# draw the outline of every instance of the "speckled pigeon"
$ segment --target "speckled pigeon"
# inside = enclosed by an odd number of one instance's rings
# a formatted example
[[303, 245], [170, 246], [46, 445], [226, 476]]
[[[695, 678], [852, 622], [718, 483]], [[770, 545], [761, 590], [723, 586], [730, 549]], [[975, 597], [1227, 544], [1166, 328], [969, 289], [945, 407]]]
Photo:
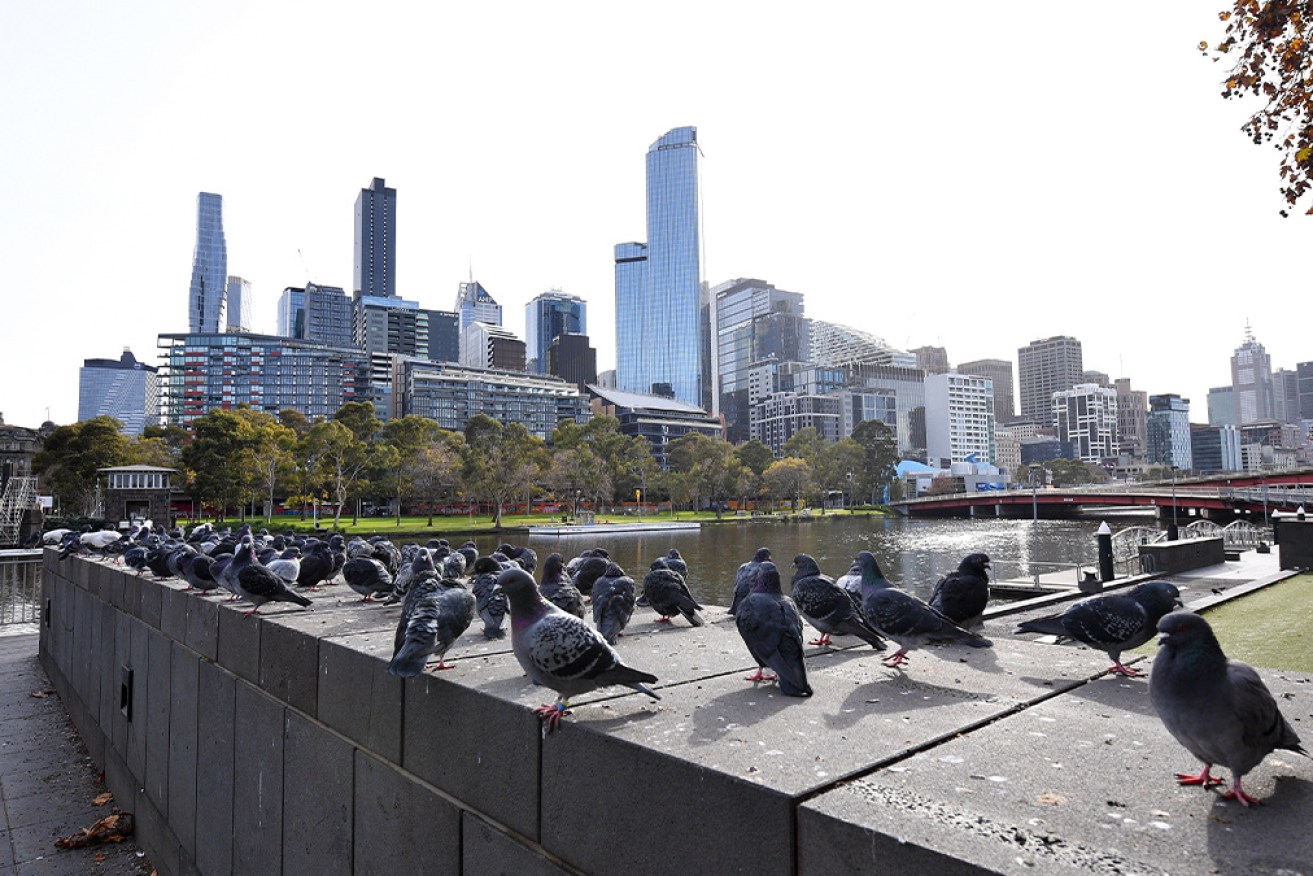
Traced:
[[983, 553], [972, 553], [961, 560], [958, 569], [944, 577], [936, 584], [929, 601], [930, 606], [965, 628], [980, 626], [989, 598], [989, 586], [988, 571], [990, 567], [990, 557]]
[[736, 613], [739, 605], [751, 590], [756, 578], [761, 563], [771, 559], [771, 553], [768, 548], [764, 547], [758, 549], [751, 560], [740, 565], [736, 572], [734, 593], [731, 605], [727, 613], [733, 617]]
[[865, 619], [882, 634], [899, 645], [899, 649], [881, 661], [888, 667], [900, 667], [907, 661], [907, 651], [934, 642], [953, 642], [979, 648], [992, 647], [991, 641], [963, 628], [913, 595], [894, 587], [883, 575], [873, 554], [868, 551], [860, 551], [855, 562], [854, 571], [859, 574], [863, 599], [862, 608]]
[[1157, 622], [1160, 650], [1153, 663], [1149, 684], [1150, 700], [1170, 734], [1205, 765], [1200, 775], [1181, 773], [1176, 776], [1180, 784], [1208, 786], [1222, 781], [1209, 775], [1214, 764], [1227, 767], [1233, 775], [1233, 787], [1222, 796], [1237, 800], [1245, 807], [1259, 802], [1242, 790], [1241, 778], [1277, 748], [1307, 755], [1292, 727], [1280, 712], [1274, 698], [1253, 667], [1241, 662], [1227, 659], [1206, 619], [1184, 610], [1165, 615]]
[[822, 574], [814, 558], [804, 553], [796, 556], [793, 561], [796, 572], [792, 580], [792, 597], [802, 614], [822, 635], [810, 645], [830, 645], [832, 635], [855, 635], [879, 651], [887, 647], [885, 642], [854, 605], [848, 593], [837, 585], [832, 578]]
[[560, 609], [543, 599], [532, 577], [521, 568], [504, 570], [498, 577], [498, 584], [507, 595], [511, 609], [513, 650], [520, 664], [532, 681], [558, 692], [557, 702], [534, 710], [545, 722], [545, 729], [549, 732], [557, 727], [563, 715], [568, 713], [569, 699], [607, 685], [623, 685], [657, 699], [661, 698], [646, 685], [657, 680], [653, 675], [624, 665], [616, 652], [599, 633], [582, 620]]
[[498, 577], [503, 570], [500, 564], [490, 557], [479, 557], [473, 565], [473, 573], [469, 581], [470, 587], [476, 598], [476, 612], [484, 624], [483, 636], [488, 639], [502, 638], [506, 635], [504, 620], [508, 610], [506, 596], [496, 583]]
[[361, 602], [373, 601], [377, 597], [382, 597], [391, 593], [393, 584], [392, 576], [382, 561], [371, 557], [354, 557], [347, 560], [342, 569], [342, 577], [351, 589], [362, 596]]
[[282, 579], [254, 560], [254, 545], [247, 543], [240, 548], [229, 569], [229, 575], [235, 581], [239, 595], [252, 603], [255, 607], [244, 613], [248, 616], [255, 613], [263, 604], [273, 601], [292, 602], [305, 607], [311, 606], [310, 600], [289, 589]]
[[[752, 589], [741, 603], [735, 616], [737, 628], [751, 655], [758, 665], [758, 672], [746, 679], [752, 681], [778, 680], [780, 691], [787, 696], [808, 697], [814, 693], [807, 679], [804, 655], [802, 619], [792, 599], [782, 593], [779, 571], [771, 561], [763, 561]], [[776, 675], [765, 675], [764, 668], [770, 668]]]
[[475, 613], [475, 596], [452, 579], [445, 579], [435, 590], [420, 597], [409, 615], [402, 645], [396, 651], [387, 671], [394, 676], [409, 677], [422, 673], [429, 656], [438, 655], [437, 671], [452, 668], [444, 659], [446, 652], [471, 624]]
[[542, 579], [540, 587], [542, 596], [560, 608], [580, 618], [584, 617], [585, 612], [583, 596], [565, 573], [563, 557], [558, 553], [551, 553], [544, 559]]
[[1064, 613], [1024, 622], [1018, 625], [1017, 633], [1037, 633], [1071, 638], [1106, 652], [1114, 664], [1108, 671], [1127, 677], [1140, 677], [1143, 673], [1122, 664], [1120, 658], [1123, 651], [1131, 650], [1145, 644], [1153, 637], [1158, 621], [1180, 605], [1178, 588], [1166, 581], [1156, 580], [1140, 584], [1128, 593], [1114, 593], [1092, 597], [1073, 604]]

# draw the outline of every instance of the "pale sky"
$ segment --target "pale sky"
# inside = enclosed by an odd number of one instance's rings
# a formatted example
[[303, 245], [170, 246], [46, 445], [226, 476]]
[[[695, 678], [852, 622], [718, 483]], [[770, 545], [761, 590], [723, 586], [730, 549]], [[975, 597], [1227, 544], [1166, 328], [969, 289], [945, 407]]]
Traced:
[[7, 3], [0, 7], [0, 260], [7, 282], [0, 409], [8, 423], [73, 422], [82, 359], [118, 356], [124, 347], [158, 365], [157, 334], [184, 331], [198, 191], [222, 193], [229, 271], [253, 282], [257, 330], [272, 333], [280, 290], [309, 280], [350, 288], [355, 196], [378, 175], [398, 190], [398, 294], [431, 308], [452, 309], [458, 284], [472, 273], [504, 307], [506, 326], [522, 334], [526, 301], [553, 287], [584, 298], [600, 369], [614, 367], [613, 244], [644, 239], [644, 152], [668, 128], [697, 125], [702, 152], [704, 280], [756, 277], [805, 295], [808, 315], [865, 329], [900, 347], [945, 346], [951, 362], [1015, 356], [1031, 340], [1065, 333], [1083, 341], [1085, 367], [1131, 378], [1136, 389], [1189, 396], [1193, 421], [1205, 422], [1207, 388], [1230, 383], [1229, 358], [1249, 323], [1278, 368], [1313, 359], [1303, 265], [1313, 217], [1280, 218], [1276, 150], [1248, 143], [1238, 125], [1256, 105], [1219, 98], [1223, 68], [1198, 54], [1199, 40], [1220, 41], [1219, 1], [1182, 0], [1124, 5], [953, 0], [937, 3], [478, 3]]

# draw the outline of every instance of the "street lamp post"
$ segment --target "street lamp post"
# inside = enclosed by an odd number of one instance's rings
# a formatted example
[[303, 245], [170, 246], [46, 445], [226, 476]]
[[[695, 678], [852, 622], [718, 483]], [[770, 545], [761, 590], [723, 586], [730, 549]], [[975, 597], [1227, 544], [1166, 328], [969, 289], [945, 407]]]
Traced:
[[1171, 466], [1172, 484], [1172, 523], [1168, 535], [1168, 541], [1174, 541], [1178, 540], [1179, 532], [1177, 521], [1176, 479], [1177, 468], [1176, 464]]
[[1037, 560], [1038, 546], [1038, 527], [1037, 494], [1038, 483], [1037, 478], [1037, 471], [1042, 470], [1042, 466], [1031, 465], [1029, 469], [1030, 483], [1032, 490], [1032, 532], [1031, 561], [1033, 572], [1033, 582], [1035, 587], [1039, 587], [1039, 568]]

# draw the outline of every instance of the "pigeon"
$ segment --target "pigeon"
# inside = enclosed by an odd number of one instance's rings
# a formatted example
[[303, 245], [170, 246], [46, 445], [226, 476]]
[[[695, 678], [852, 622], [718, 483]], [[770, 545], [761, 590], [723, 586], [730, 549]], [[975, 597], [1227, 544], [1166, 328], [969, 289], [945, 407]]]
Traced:
[[593, 585], [592, 610], [594, 624], [608, 644], [615, 645], [631, 617], [636, 603], [635, 582], [614, 563], [610, 563], [605, 574], [597, 578]]
[[768, 548], [763, 547], [758, 549], [751, 560], [740, 565], [736, 573], [734, 593], [732, 603], [727, 613], [732, 616], [736, 614], [738, 607], [753, 587], [761, 563], [770, 560], [772, 554]]
[[961, 560], [957, 570], [948, 574], [936, 584], [929, 602], [930, 606], [965, 628], [981, 626], [984, 611], [989, 599], [989, 588], [988, 571], [990, 567], [990, 557], [983, 553], [972, 553]]
[[203, 554], [196, 553], [187, 556], [178, 564], [183, 577], [191, 588], [203, 594], [210, 593], [220, 586], [213, 578], [210, 571], [212, 562], [211, 558]]
[[1227, 659], [1206, 619], [1186, 610], [1164, 615], [1157, 623], [1160, 650], [1154, 661], [1149, 681], [1150, 700], [1170, 734], [1205, 766], [1200, 774], [1176, 774], [1180, 785], [1222, 784], [1209, 773], [1214, 765], [1226, 766], [1232, 773], [1233, 787], [1222, 796], [1239, 801], [1245, 807], [1259, 803], [1242, 790], [1241, 778], [1275, 749], [1283, 749], [1309, 756], [1289, 722], [1280, 713], [1276, 701], [1256, 671], [1245, 663]]
[[915, 596], [892, 586], [883, 575], [873, 554], [868, 551], [860, 551], [849, 574], [859, 574], [863, 599], [862, 612], [867, 621], [883, 635], [899, 644], [899, 649], [882, 661], [889, 668], [901, 667], [907, 660], [907, 652], [931, 642], [958, 642], [977, 648], [993, 647], [990, 640], [962, 628]]
[[1140, 584], [1128, 593], [1114, 593], [1088, 598], [1074, 604], [1061, 614], [1023, 622], [1018, 626], [1017, 633], [1039, 633], [1074, 639], [1106, 652], [1114, 664], [1108, 671], [1127, 677], [1139, 677], [1144, 673], [1121, 664], [1122, 651], [1131, 650], [1145, 644], [1153, 637], [1158, 621], [1180, 605], [1178, 588], [1166, 581], [1156, 580]]
[[332, 548], [325, 542], [315, 542], [308, 546], [301, 560], [297, 581], [298, 586], [312, 590], [331, 580], [335, 573], [335, 562]]
[[368, 602], [392, 592], [392, 576], [382, 561], [371, 557], [356, 557], [347, 560], [342, 569], [343, 578], [351, 589], [362, 596], [361, 602]]
[[257, 612], [261, 605], [271, 601], [293, 602], [304, 607], [311, 606], [310, 600], [288, 589], [282, 579], [254, 560], [254, 545], [247, 543], [234, 558], [229, 569], [229, 574], [236, 582], [237, 592], [255, 606], [244, 614], [248, 616]]
[[519, 663], [533, 682], [553, 689], [559, 695], [555, 703], [540, 707], [534, 711], [544, 722], [545, 733], [555, 730], [563, 716], [569, 713], [569, 699], [607, 685], [623, 685], [658, 700], [659, 696], [647, 685], [657, 681], [656, 676], [624, 665], [617, 653], [600, 634], [581, 619], [565, 612], [543, 599], [531, 575], [521, 568], [503, 570], [496, 582], [507, 595], [511, 612], [513, 649]]
[[855, 635], [878, 650], [884, 650], [886, 643], [855, 606], [847, 591], [841, 588], [830, 578], [822, 574], [814, 558], [805, 553], [795, 556], [793, 563], [796, 571], [792, 581], [792, 597], [802, 614], [823, 635], [808, 644], [815, 645], [830, 645], [832, 635]]
[[277, 575], [289, 586], [295, 586], [300, 573], [300, 549], [293, 546], [284, 548], [278, 557], [266, 563], [266, 567]]
[[581, 557], [576, 569], [572, 575], [572, 582], [576, 589], [584, 596], [590, 596], [596, 579], [605, 573], [610, 561], [605, 551], [600, 551], [596, 550], [587, 552]]
[[497, 551], [503, 554], [530, 573], [535, 571], [537, 564], [537, 553], [527, 547], [517, 547], [504, 543], [498, 547]]
[[674, 548], [669, 548], [667, 555], [663, 558], [667, 566], [678, 574], [687, 582], [689, 574], [688, 568], [679, 551]]
[[[778, 681], [780, 692], [788, 696], [809, 697], [813, 692], [807, 680], [804, 658], [802, 619], [792, 599], [782, 593], [779, 571], [771, 561], [764, 561], [760, 565], [753, 588], [740, 604], [735, 616], [738, 630], [751, 655], [758, 665], [757, 673], [746, 678], [750, 681]], [[772, 676], [765, 675], [764, 667], [776, 673]]]
[[475, 613], [475, 596], [452, 579], [444, 579], [436, 590], [421, 598], [408, 616], [403, 642], [386, 668], [389, 674], [404, 678], [418, 675], [424, 670], [428, 657], [436, 654], [438, 658], [437, 671], [453, 668], [444, 659], [446, 652], [471, 624]]
[[682, 575], [668, 566], [669, 557], [653, 561], [652, 567], [643, 580], [643, 594], [648, 604], [659, 616], [655, 623], [670, 623], [673, 616], [681, 615], [693, 626], [703, 626], [705, 621], [696, 612], [702, 608], [692, 596]]
[[508, 609], [506, 596], [496, 583], [498, 577], [503, 570], [497, 562], [489, 557], [479, 557], [474, 564], [470, 587], [476, 598], [476, 610], [479, 617], [484, 623], [483, 636], [488, 639], [503, 638], [506, 634], [503, 624]]
[[565, 574], [563, 559], [559, 553], [552, 553], [544, 560], [542, 581], [540, 586], [542, 596], [560, 608], [580, 618], [584, 617], [584, 597]]

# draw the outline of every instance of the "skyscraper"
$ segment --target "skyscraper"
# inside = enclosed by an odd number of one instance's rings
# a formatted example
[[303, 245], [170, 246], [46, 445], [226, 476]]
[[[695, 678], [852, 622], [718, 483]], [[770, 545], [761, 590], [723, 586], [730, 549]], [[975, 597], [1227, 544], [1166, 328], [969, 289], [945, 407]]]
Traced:
[[586, 335], [586, 303], [578, 297], [566, 294], [557, 288], [537, 295], [525, 307], [525, 320], [526, 369], [532, 373], [547, 374], [547, 353], [556, 337], [567, 334]]
[[1160, 394], [1149, 397], [1149, 409], [1146, 420], [1147, 437], [1146, 460], [1153, 464], [1187, 470], [1192, 467], [1191, 428], [1189, 421], [1189, 401], [1176, 394]]
[[703, 405], [703, 379], [698, 184], [698, 150], [695, 127], [678, 127], [668, 132], [650, 146], [646, 158], [647, 244], [621, 244], [616, 247], [616, 314], [617, 384], [621, 390], [646, 394], [669, 389], [676, 399], [695, 405]]
[[189, 329], [192, 333], [218, 333], [223, 331], [225, 326], [227, 263], [226, 244], [222, 221], [222, 195], [200, 192], [197, 199], [197, 233], [188, 301]]
[[1084, 369], [1081, 343], [1073, 337], [1056, 336], [1050, 338], [1037, 340], [1018, 350], [1018, 380], [1021, 417], [1048, 427], [1054, 426], [1054, 393], [1068, 390], [1083, 382]]
[[109, 415], [123, 423], [123, 434], [140, 435], [146, 425], [156, 425], [159, 418], [159, 380], [156, 367], [144, 365], [126, 347], [119, 359], [86, 359], [79, 373], [79, 396], [78, 419], [84, 421], [100, 415]]
[[809, 357], [809, 333], [802, 294], [781, 290], [762, 280], [741, 278], [720, 284], [709, 291], [713, 305], [710, 318], [712, 347], [711, 360], [714, 377], [711, 411], [725, 415], [729, 441], [745, 441], [750, 437], [750, 413], [748, 375], [752, 364], [771, 358], [780, 361], [807, 361]]
[[1052, 398], [1052, 412], [1050, 416], [1060, 441], [1070, 442], [1075, 458], [1095, 463], [1115, 457], [1118, 451], [1117, 428], [1117, 390], [1090, 383], [1081, 383], [1067, 389], [1055, 391]]
[[249, 332], [253, 330], [253, 307], [251, 283], [239, 276], [228, 276], [226, 290], [226, 332]]
[[374, 178], [370, 187], [362, 189], [355, 203], [353, 291], [356, 298], [365, 295], [384, 297], [396, 296], [396, 190], [385, 186], [384, 178]]
[[1244, 342], [1235, 352], [1231, 359], [1232, 384], [1235, 402], [1236, 424], [1241, 426], [1255, 421], [1275, 418], [1275, 401], [1270, 359], [1262, 344], [1256, 341], [1248, 325], [1246, 325]]
[[982, 359], [969, 362], [960, 363], [956, 369], [958, 373], [966, 375], [977, 375], [990, 378], [993, 384], [994, 398], [994, 411], [997, 423], [1005, 423], [1014, 419], [1014, 392], [1013, 365], [1011, 361], [998, 359]]
[[[928, 376], [946, 373], [950, 371], [950, 366], [945, 348], [934, 346], [924, 346], [908, 351], [916, 356], [916, 367], [920, 368]], [[960, 369], [958, 373], [968, 373]]]
[[290, 287], [284, 289], [278, 304], [277, 334], [282, 337], [313, 341], [337, 347], [354, 347], [353, 318], [354, 311], [352, 301], [341, 287], [323, 286], [309, 281], [304, 288]]

